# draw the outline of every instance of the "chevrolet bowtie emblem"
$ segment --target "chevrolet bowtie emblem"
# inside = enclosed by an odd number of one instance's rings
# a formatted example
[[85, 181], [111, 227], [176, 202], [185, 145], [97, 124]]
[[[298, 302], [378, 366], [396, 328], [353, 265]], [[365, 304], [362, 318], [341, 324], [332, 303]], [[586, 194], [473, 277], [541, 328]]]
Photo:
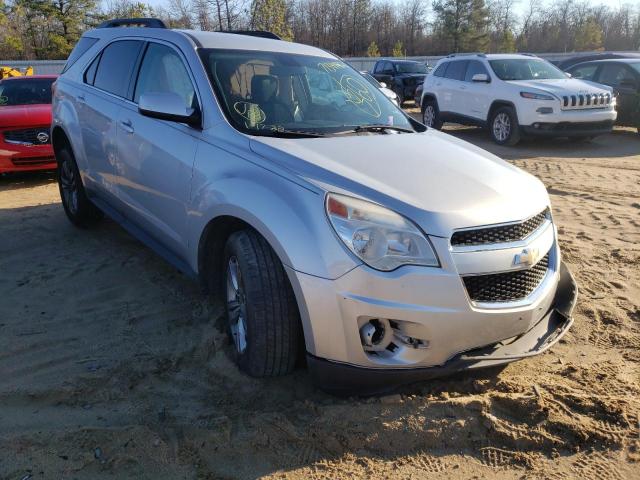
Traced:
[[538, 248], [525, 248], [519, 253], [514, 256], [514, 266], [532, 266], [538, 261], [540, 257], [540, 253]]

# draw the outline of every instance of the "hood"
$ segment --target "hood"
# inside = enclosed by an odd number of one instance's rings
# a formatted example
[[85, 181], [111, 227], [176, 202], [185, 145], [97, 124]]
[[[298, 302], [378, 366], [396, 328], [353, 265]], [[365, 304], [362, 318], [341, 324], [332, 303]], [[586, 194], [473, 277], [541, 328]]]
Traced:
[[479, 148], [449, 135], [430, 129], [424, 133], [408, 134], [371, 134], [299, 139], [286, 139], [267, 137], [252, 137], [251, 149], [262, 157], [276, 163], [324, 190], [359, 196], [388, 207], [406, 216], [423, 227], [429, 234], [448, 237], [454, 229], [520, 220], [538, 213], [548, 205], [548, 196], [542, 183], [534, 177]]
[[531, 80], [509, 81], [510, 84], [522, 86], [522, 88], [528, 88], [540, 90], [560, 96], [569, 94], [590, 93], [611, 93], [612, 89], [604, 85], [598, 85], [577, 79], [569, 78], [564, 79], [548, 80]]
[[50, 104], [42, 104], [38, 105], [0, 106], [0, 128], [13, 127], [34, 127], [47, 125], [51, 125], [52, 111]]

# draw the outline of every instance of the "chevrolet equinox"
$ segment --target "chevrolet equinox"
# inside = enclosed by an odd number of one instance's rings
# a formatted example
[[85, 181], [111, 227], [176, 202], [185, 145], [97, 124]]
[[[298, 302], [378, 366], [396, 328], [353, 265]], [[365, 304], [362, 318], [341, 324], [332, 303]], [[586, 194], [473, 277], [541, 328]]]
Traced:
[[461, 370], [501, 365], [546, 351], [570, 328], [577, 289], [561, 258], [548, 195], [541, 181], [481, 149], [413, 120], [349, 65], [325, 50], [285, 41], [266, 31], [226, 33], [172, 30], [156, 19], [110, 20], [83, 35], [54, 87], [52, 141], [57, 161], [61, 202], [70, 221], [77, 226], [90, 227], [106, 214], [180, 270], [198, 279], [206, 290], [224, 299], [231, 349], [240, 370], [257, 377], [287, 375], [304, 357], [313, 378], [322, 387], [336, 393], [368, 393]]

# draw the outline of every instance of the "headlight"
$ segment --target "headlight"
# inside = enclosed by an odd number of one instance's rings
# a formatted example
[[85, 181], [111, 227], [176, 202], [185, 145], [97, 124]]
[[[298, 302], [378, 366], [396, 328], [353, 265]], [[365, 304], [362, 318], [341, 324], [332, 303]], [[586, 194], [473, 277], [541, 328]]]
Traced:
[[402, 216], [388, 209], [372, 203], [343, 195], [329, 194], [326, 200], [326, 211], [331, 224], [340, 238], [350, 250], [366, 264], [378, 270], [390, 271], [404, 265], [440, 266], [437, 257], [429, 241], [416, 225]]
[[554, 96], [549, 95], [531, 92], [521, 91], [523, 92], [520, 92], [521, 97], [529, 99], [542, 100], [555, 100]]

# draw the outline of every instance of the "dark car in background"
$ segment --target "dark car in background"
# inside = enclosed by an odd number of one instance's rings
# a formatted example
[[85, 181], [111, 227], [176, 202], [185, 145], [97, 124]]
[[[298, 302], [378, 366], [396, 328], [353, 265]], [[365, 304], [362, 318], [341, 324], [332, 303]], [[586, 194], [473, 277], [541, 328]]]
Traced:
[[572, 77], [609, 86], [613, 88], [617, 103], [616, 108], [618, 113], [616, 124], [631, 127], [637, 128], [640, 134], [640, 57], [612, 59], [589, 61], [574, 65], [566, 70]]
[[371, 72], [375, 79], [385, 84], [398, 95], [398, 105], [402, 106], [405, 101], [414, 99], [416, 88], [423, 83], [428, 71], [426, 64], [417, 61], [390, 59], [382, 59], [377, 61]]
[[576, 56], [566, 59], [552, 62], [561, 69], [565, 71], [577, 64], [599, 60], [612, 59], [616, 59], [635, 58], [640, 59], [640, 53], [627, 53], [605, 52], [597, 53]]

